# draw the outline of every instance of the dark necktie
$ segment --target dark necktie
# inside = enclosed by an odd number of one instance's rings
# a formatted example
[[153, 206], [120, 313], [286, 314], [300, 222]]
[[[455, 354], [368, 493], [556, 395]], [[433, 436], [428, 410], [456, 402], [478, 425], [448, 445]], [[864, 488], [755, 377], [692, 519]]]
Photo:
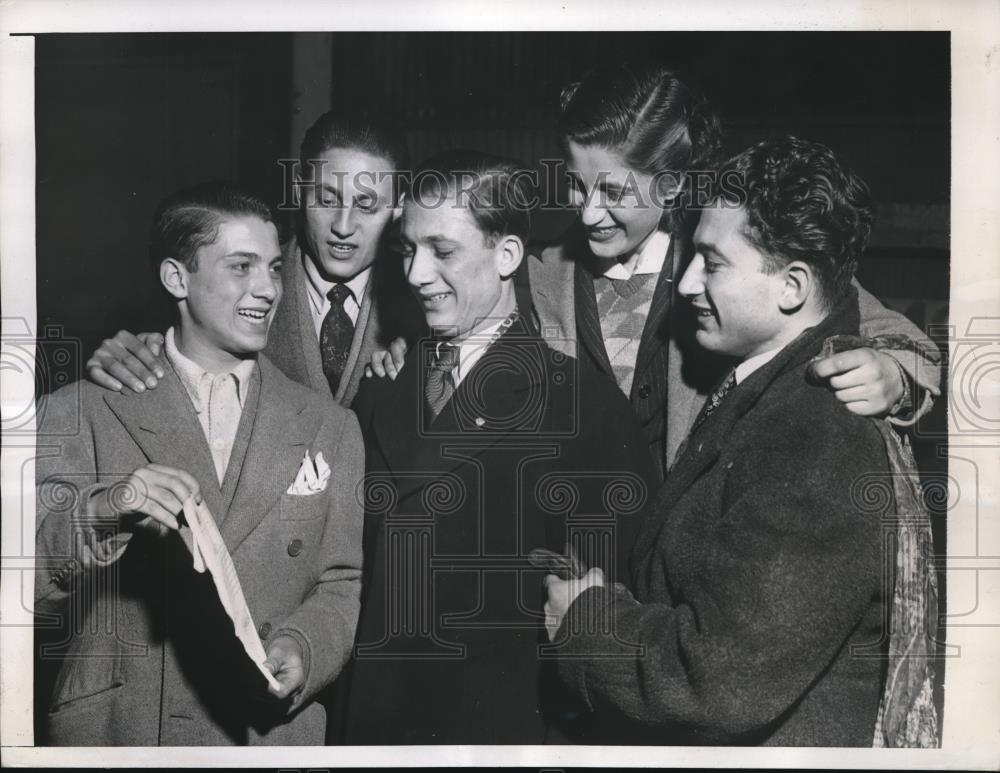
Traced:
[[699, 428], [717, 409], [725, 397], [736, 385], [735, 368], [728, 373], [728, 374], [711, 394], [696, 418], [692, 427], [676, 451], [672, 464], [668, 461], [667, 470], [668, 474], [674, 464], [685, 454], [694, 434]]
[[715, 411], [725, 397], [736, 385], [736, 373], [734, 368], [709, 397], [695, 421], [691, 431], [692, 433], [700, 427]]
[[448, 342], [442, 342], [437, 344], [435, 353], [430, 362], [425, 384], [425, 398], [432, 415], [436, 418], [455, 392], [455, 385], [451, 373], [459, 363], [459, 346]]
[[343, 284], [335, 284], [327, 294], [331, 304], [330, 308], [323, 321], [320, 330], [320, 345], [323, 370], [329, 384], [331, 392], [335, 397], [347, 362], [354, 336], [354, 325], [344, 307], [345, 301], [353, 296], [351, 290]]

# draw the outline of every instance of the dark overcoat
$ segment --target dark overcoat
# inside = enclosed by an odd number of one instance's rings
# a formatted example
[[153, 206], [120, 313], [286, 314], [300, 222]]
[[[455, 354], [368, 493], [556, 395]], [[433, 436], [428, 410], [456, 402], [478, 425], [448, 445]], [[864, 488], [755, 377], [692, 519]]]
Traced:
[[[692, 434], [658, 494], [632, 552], [632, 573], [636, 602], [605, 588], [585, 591], [572, 605], [559, 634], [575, 631], [562, 645], [559, 669], [566, 684], [593, 709], [604, 714], [617, 742], [646, 743], [870, 746], [883, 685], [887, 636], [884, 625], [895, 554], [883, 548], [883, 504], [867, 501], [866, 482], [885, 482], [889, 470], [886, 451], [875, 421], [848, 412], [827, 389], [807, 383], [806, 367], [828, 335], [858, 333], [856, 301], [850, 300], [818, 326], [807, 331], [725, 397], [716, 411]], [[606, 654], [625, 650], [592, 631], [600, 624], [611, 625], [619, 640], [644, 647], [642, 654], [614, 659]]]
[[549, 739], [553, 727], [571, 720], [551, 664], [544, 663], [543, 573], [526, 562], [528, 551], [541, 546], [562, 553], [568, 540], [579, 546], [584, 561], [619, 572], [655, 477], [640, 430], [619, 390], [515, 325], [485, 351], [436, 420], [428, 421], [423, 395], [425, 346], [412, 349], [398, 379], [365, 382], [354, 405], [366, 440], [368, 489], [365, 537], [365, 583], [355, 657], [348, 671], [345, 744], [537, 744]]

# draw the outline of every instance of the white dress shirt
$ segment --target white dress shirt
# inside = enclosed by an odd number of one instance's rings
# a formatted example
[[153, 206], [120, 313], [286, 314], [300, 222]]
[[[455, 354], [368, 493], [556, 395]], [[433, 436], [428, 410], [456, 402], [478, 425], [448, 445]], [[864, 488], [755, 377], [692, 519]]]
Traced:
[[237, 432], [251, 377], [256, 364], [254, 359], [242, 360], [228, 372], [216, 374], [209, 373], [199, 365], [182, 354], [176, 347], [172, 326], [165, 335], [165, 353], [192, 402], [210, 449], [219, 482], [223, 481]]
[[650, 238], [634, 258], [633, 268], [630, 270], [624, 263], [616, 262], [603, 273], [606, 278], [618, 280], [627, 280], [635, 275], [653, 274], [660, 274], [670, 247], [671, 237], [669, 233], [657, 230]]

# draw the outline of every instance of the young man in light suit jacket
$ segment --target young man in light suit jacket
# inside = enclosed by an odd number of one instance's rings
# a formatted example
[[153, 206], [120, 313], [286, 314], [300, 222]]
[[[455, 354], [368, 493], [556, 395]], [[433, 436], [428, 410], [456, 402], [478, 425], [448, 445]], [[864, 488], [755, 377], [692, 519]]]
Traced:
[[[42, 655], [63, 659], [45, 723], [48, 743], [59, 745], [136, 745], [323, 744], [326, 712], [313, 698], [336, 677], [349, 654], [359, 610], [362, 513], [353, 491], [362, 474], [363, 448], [355, 416], [288, 379], [262, 355], [282, 292], [281, 252], [269, 209], [262, 202], [225, 184], [215, 183], [177, 193], [161, 205], [152, 232], [152, 256], [162, 283], [177, 305], [177, 325], [166, 332], [164, 375], [156, 390], [111, 392], [84, 382], [61, 389], [46, 399], [38, 435], [36, 552], [39, 558], [35, 598], [37, 614], [63, 616], [70, 634], [66, 644]], [[230, 553], [277, 686], [270, 687], [240, 645], [209, 574], [194, 570], [190, 533], [180, 513], [189, 499], [206, 504]], [[314, 475], [313, 486], [296, 485], [306, 465]]]

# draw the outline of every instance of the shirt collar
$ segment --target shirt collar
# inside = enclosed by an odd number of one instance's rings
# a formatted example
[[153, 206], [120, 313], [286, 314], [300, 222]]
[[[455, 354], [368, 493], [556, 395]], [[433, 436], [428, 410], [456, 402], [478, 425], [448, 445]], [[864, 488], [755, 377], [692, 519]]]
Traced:
[[506, 320], [503, 319], [486, 327], [469, 336], [457, 344], [459, 348], [459, 357], [457, 366], [451, 373], [456, 388], [484, 354], [493, 340], [494, 336]]
[[735, 367], [735, 377], [737, 385], [743, 382], [754, 372], [769, 362], [780, 353], [783, 347], [779, 347], [748, 358]]
[[[313, 260], [308, 256], [304, 250], [300, 250], [301, 255], [307, 280], [307, 290], [314, 308], [320, 310], [328, 300], [326, 296], [336, 283], [325, 279], [321, 275]], [[372, 267], [370, 266], [349, 280], [342, 283], [351, 290], [355, 301], [360, 306], [368, 285]]]
[[623, 264], [617, 262], [607, 269], [602, 275], [609, 279], [620, 280], [626, 280], [636, 275], [659, 274], [664, 264], [671, 242], [671, 237], [668, 232], [656, 230], [639, 252], [634, 265], [634, 269], [630, 272]]
[[173, 326], [165, 333], [165, 352], [178, 377], [191, 399], [197, 413], [201, 413], [202, 409], [201, 385], [221, 377], [226, 378], [231, 377], [235, 380], [238, 399], [241, 409], [245, 403], [248, 383], [257, 361], [253, 359], [242, 360], [231, 369], [223, 373], [211, 374], [195, 362], [182, 354], [176, 346]]

